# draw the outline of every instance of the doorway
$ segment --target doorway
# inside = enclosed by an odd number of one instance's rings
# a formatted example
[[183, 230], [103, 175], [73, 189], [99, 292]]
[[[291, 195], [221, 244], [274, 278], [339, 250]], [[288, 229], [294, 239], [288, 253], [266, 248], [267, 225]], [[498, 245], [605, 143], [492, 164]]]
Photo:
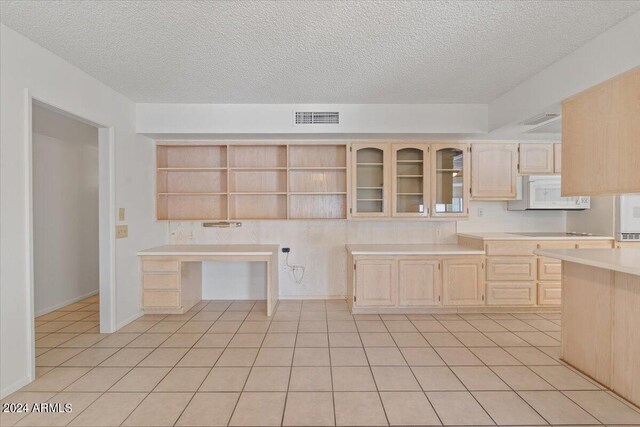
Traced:
[[[89, 327], [91, 332], [110, 333], [115, 331], [115, 240], [114, 129], [70, 113], [34, 98], [27, 92], [26, 131], [25, 139], [29, 166], [26, 172], [29, 189], [28, 211], [30, 215], [29, 239], [32, 322], [34, 341], [31, 357], [36, 378], [36, 358], [59, 345], [64, 338], [80, 333], [77, 329]], [[49, 337], [42, 343], [37, 340]]]

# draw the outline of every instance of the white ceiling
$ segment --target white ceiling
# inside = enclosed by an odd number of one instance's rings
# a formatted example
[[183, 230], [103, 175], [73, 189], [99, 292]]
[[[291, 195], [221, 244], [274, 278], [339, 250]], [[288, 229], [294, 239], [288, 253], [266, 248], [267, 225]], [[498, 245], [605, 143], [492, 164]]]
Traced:
[[640, 9], [640, 1], [301, 1], [1, 1], [0, 8], [1, 21], [137, 102], [230, 103], [487, 103]]

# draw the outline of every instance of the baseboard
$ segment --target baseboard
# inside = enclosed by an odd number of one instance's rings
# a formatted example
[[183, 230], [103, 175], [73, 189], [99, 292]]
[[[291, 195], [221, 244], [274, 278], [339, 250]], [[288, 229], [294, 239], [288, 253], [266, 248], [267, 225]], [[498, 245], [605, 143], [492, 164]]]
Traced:
[[346, 300], [347, 296], [345, 295], [323, 295], [317, 296], [295, 295], [291, 295], [287, 296], [279, 296], [278, 299], [281, 300]]
[[[25, 386], [34, 380], [28, 375], [27, 377], [13, 383], [8, 386], [1, 389], [0, 392], [0, 399], [4, 399], [4, 398]], [[17, 401], [12, 403], [18, 403]]]
[[83, 295], [76, 297], [70, 299], [58, 304], [46, 308], [35, 313], [35, 317], [37, 317], [54, 311], [67, 305], [69, 305], [79, 301], [86, 298], [90, 297], [99, 293], [99, 290], [95, 290]]
[[115, 332], [128, 324], [141, 317], [144, 315], [144, 311], [139, 311], [133, 315], [123, 321], [116, 324], [116, 328], [114, 332]]

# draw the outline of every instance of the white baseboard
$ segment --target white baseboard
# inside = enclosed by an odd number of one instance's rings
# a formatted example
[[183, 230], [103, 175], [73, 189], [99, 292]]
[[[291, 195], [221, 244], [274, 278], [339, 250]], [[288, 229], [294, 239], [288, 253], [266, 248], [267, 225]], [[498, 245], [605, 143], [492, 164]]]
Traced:
[[115, 332], [128, 324], [141, 317], [144, 315], [144, 311], [139, 311], [127, 319], [123, 320], [123, 321], [116, 324], [116, 328]]
[[286, 296], [279, 296], [278, 299], [281, 300], [346, 300], [348, 296], [344, 295], [322, 295], [318, 296], [296, 295], [290, 295]]
[[[19, 380], [5, 387], [0, 390], [0, 399], [4, 399], [4, 398], [25, 386], [34, 380], [29, 376]], [[17, 401], [12, 403], [18, 403]]]
[[60, 303], [53, 306], [48, 307], [39, 311], [35, 313], [35, 317], [37, 317], [54, 311], [67, 305], [69, 305], [79, 301], [86, 298], [90, 297], [99, 293], [99, 290], [95, 290], [83, 295], [76, 297], [70, 299]]

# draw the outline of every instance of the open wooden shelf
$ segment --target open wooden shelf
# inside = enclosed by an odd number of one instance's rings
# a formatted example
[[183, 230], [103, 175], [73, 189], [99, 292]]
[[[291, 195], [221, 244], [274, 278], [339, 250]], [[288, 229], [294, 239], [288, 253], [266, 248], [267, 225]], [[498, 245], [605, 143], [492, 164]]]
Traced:
[[347, 204], [347, 148], [345, 144], [258, 144], [234, 143], [224, 144], [207, 143], [195, 145], [178, 143], [157, 144], [156, 184], [158, 220], [220, 220], [299, 219], [346, 218]]

